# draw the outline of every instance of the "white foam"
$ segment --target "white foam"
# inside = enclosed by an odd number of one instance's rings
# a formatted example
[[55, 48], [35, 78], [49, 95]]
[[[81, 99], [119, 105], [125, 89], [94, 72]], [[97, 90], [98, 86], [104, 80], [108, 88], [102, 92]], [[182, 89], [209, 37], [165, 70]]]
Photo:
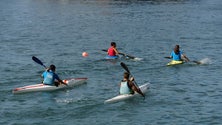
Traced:
[[136, 61], [140, 61], [144, 59], [143, 58], [139, 58], [137, 57], [132, 60]]
[[212, 62], [210, 58], [206, 58], [202, 59], [198, 62], [201, 62], [201, 64], [211, 64]]

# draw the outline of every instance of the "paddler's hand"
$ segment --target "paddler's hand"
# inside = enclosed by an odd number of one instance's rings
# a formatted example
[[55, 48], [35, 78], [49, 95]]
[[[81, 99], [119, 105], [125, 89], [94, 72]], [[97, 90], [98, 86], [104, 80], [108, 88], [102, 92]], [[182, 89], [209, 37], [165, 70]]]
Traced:
[[67, 86], [68, 86], [68, 84], [63, 82], [60, 83], [63, 84]]
[[132, 77], [131, 76], [130, 81], [134, 81], [134, 77]]
[[49, 72], [50, 68], [48, 67], [49, 68], [45, 68], [45, 71]]

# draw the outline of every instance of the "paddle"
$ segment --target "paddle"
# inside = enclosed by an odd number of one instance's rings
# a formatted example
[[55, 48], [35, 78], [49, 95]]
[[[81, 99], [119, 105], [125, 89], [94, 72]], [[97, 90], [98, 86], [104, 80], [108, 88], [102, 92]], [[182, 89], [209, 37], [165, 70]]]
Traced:
[[[120, 55], [127, 57], [131, 59], [135, 59], [136, 57], [123, 53], [119, 52]], [[102, 50], [102, 51], [107, 52], [107, 50], [103, 49]]]
[[[32, 56], [32, 60], [44, 67], [46, 70], [47, 68], [42, 62], [42, 61], [37, 58], [38, 57]], [[67, 86], [68, 86], [66, 83], [62, 82], [61, 83], [63, 84]]]
[[[188, 62], [193, 62], [197, 64], [201, 64], [201, 62], [199, 61], [190, 61]], [[170, 57], [163, 57], [167, 59], [173, 59]]]
[[38, 57], [32, 56], [32, 60], [41, 65], [46, 69], [47, 68], [42, 62], [42, 61], [37, 58]]
[[170, 59], [171, 59], [171, 57], [165, 57], [163, 58]]
[[127, 57], [131, 59], [135, 59], [136, 57], [123, 53], [119, 53], [119, 54]]
[[102, 50], [102, 51], [107, 52], [107, 50], [103, 49]]
[[[128, 68], [125, 63], [121, 62], [120, 64], [133, 78], [133, 76], [130, 72]], [[138, 94], [141, 94], [144, 98], [145, 100], [145, 96], [140, 89], [137, 84], [134, 78], [134, 82], [133, 82], [136, 87], [139, 91], [140, 93]]]

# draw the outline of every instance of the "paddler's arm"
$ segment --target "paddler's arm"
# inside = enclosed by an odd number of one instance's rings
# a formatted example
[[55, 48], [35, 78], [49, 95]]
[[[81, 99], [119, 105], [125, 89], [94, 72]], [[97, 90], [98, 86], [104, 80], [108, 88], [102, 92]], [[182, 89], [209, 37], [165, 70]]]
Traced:
[[139, 88], [135, 87], [137, 92], [140, 94], [145, 98], [145, 96], [141, 91]]
[[134, 80], [133, 76], [130, 80], [130, 84], [132, 85], [132, 89], [143, 96], [145, 99], [145, 96], [142, 92], [135, 84], [133, 81], [134, 81]]
[[188, 57], [184, 54], [182, 54], [182, 57], [186, 60], [184, 61], [189, 62], [190, 61]]
[[141, 91], [141, 90], [134, 85], [132, 86], [134, 87], [132, 87], [134, 91], [135, 91], [141, 95], [145, 98], [145, 96]]
[[58, 79], [59, 83], [63, 84], [67, 86], [69, 86], [60, 79], [59, 80]]
[[116, 49], [118, 48], [113, 48], [113, 49], [116, 53], [117, 56], [120, 52]]
[[67, 86], [69, 86], [61, 80], [57, 74], [55, 74], [55, 79], [59, 81], [58, 82]]
[[[109, 55], [108, 50], [107, 48], [106, 53], [107, 51], [107, 55]], [[105, 51], [104, 49], [103, 51]]]
[[172, 59], [172, 56], [168, 56], [170, 57], [163, 57], [167, 59]]

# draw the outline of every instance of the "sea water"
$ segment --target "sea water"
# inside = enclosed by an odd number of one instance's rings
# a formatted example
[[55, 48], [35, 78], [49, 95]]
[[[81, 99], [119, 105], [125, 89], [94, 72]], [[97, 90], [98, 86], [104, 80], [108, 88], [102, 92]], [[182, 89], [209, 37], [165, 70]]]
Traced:
[[[162, 124], [173, 125], [220, 125], [222, 121], [222, 100], [221, 67], [222, 61], [221, 57], [222, 23], [222, 4], [221, 0], [100, 0], [1, 0], [0, 3], [0, 71], [0, 86], [0, 125], [7, 125], [111, 125], [115, 124], [120, 125], [158, 125]], [[57, 67], [56, 71], [61, 79], [81, 77], [88, 77], [87, 83], [77, 87], [58, 91], [48, 92], [39, 92], [23, 94], [13, 94], [12, 89], [23, 86], [40, 83], [42, 79], [40, 76], [45, 68], [31, 60], [32, 56], [36, 56], [47, 66], [53, 63]], [[146, 94], [146, 98], [138, 97], [127, 101], [111, 104], [104, 104], [105, 100], [118, 95], [119, 89], [118, 85], [123, 76], [124, 69], [120, 66], [120, 62], [124, 62], [128, 67], [139, 86], [147, 82], [151, 84], [149, 91]], [[177, 66], [167, 67], [166, 65], [170, 60], [163, 57], [168, 56], [176, 44], [180, 45], [181, 49], [191, 61], [200, 61], [205, 64], [198, 65], [192, 62]], [[120, 60], [112, 61], [103, 60], [106, 55], [101, 49], [107, 49], [110, 45], [110, 41], [116, 41], [118, 50], [122, 52], [139, 58], [139, 60], [130, 60], [122, 58]], [[84, 51], [89, 53], [88, 57], [81, 57]]]

